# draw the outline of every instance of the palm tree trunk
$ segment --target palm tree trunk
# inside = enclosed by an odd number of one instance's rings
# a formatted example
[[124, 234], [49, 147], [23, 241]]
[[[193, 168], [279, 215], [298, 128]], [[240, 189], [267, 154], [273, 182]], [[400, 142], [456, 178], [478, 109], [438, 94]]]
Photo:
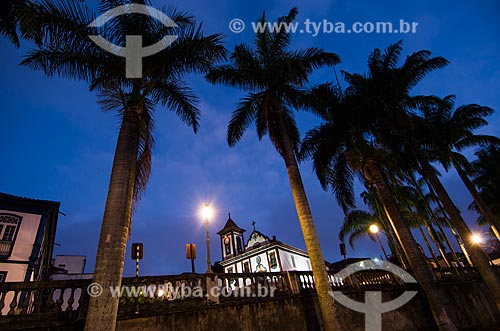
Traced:
[[460, 265], [460, 261], [461, 262], [454, 249], [445, 232], [441, 225], [437, 224], [438, 230], [439, 230], [438, 239], [439, 237], [439, 233], [444, 240], [453, 257], [457, 264], [458, 265]]
[[[437, 216], [430, 204], [425, 197], [425, 195], [421, 188], [418, 184], [413, 177], [409, 176], [410, 180], [419, 193], [420, 196], [424, 204], [427, 211], [436, 225], [437, 225], [440, 231], [443, 238], [447, 244], [451, 254], [454, 258], [458, 265], [460, 261], [453, 247], [449, 241], [448, 238], [440, 225], [439, 225]], [[434, 235], [439, 243], [442, 244], [438, 234], [436, 232]], [[432, 189], [425, 178], [424, 179], [431, 193]], [[433, 229], [432, 223], [428, 225]], [[445, 254], [446, 250], [443, 246], [443, 251]]]
[[490, 225], [492, 230], [499, 241], [500, 241], [500, 222], [493, 214], [488, 206], [484, 201], [477, 191], [476, 188], [467, 175], [463, 169], [454, 162], [453, 164], [457, 172], [475, 201], [482, 215], [483, 215]]
[[439, 260], [432, 247], [429, 242], [425, 233], [421, 225], [418, 225], [417, 227], [420, 233], [423, 238], [425, 244], [429, 251], [432, 256], [433, 259], [436, 264], [436, 267], [440, 267]]
[[366, 169], [369, 176], [368, 180], [374, 183], [381, 201], [388, 213], [389, 219], [397, 236], [403, 244], [403, 248], [415, 277], [426, 294], [435, 321], [440, 331], [458, 330], [449, 317], [444, 306], [446, 301], [444, 294], [440, 288], [436, 286], [435, 275], [429, 266], [426, 260], [420, 251], [416, 242], [411, 232], [405, 222], [402, 214], [383, 176], [379, 165], [375, 160], [371, 159], [367, 163]]
[[332, 289], [330, 284], [326, 267], [309, 204], [305, 191], [294, 151], [286, 131], [284, 123], [280, 121], [279, 129], [282, 146], [281, 153], [285, 163], [295, 205], [311, 265], [323, 321], [323, 331], [330, 331], [339, 330], [340, 324], [335, 326], [336, 315], [333, 298], [331, 294]]
[[[428, 221], [424, 221], [425, 226], [429, 235], [431, 239], [434, 243], [447, 267], [452, 267], [446, 256], [446, 251], [438, 237], [437, 234], [432, 226]], [[438, 262], [438, 267], [440, 266]]]
[[136, 162], [139, 143], [139, 114], [133, 109], [127, 109], [124, 113], [116, 147], [108, 192], [101, 229], [93, 281], [101, 286], [102, 291], [101, 295], [90, 298], [89, 306], [86, 318], [85, 331], [115, 331], [116, 322], [119, 300], [119, 296], [113, 297], [109, 287], [121, 286], [124, 260], [131, 216]]
[[447, 213], [450, 217], [452, 223], [464, 241], [466, 248], [477, 268], [496, 303], [499, 310], [500, 310], [500, 282], [498, 277], [494, 270], [490, 266], [488, 258], [480, 247], [472, 244], [470, 240], [472, 233], [461, 216], [459, 211], [452, 201], [447, 192], [441, 183], [428, 161], [421, 157], [419, 157], [419, 161], [423, 174], [429, 181], [434, 190], [441, 201]]
[[404, 269], [408, 269], [408, 264], [407, 257], [404, 251], [403, 246], [397, 235], [394, 231], [394, 229], [389, 219], [389, 216], [386, 209], [382, 208], [384, 209], [380, 214], [383, 218], [385, 223], [389, 224], [386, 228], [388, 229], [390, 236], [389, 234], [388, 238], [390, 237], [394, 245], [395, 251], [397, 252], [397, 256], [399, 261]]

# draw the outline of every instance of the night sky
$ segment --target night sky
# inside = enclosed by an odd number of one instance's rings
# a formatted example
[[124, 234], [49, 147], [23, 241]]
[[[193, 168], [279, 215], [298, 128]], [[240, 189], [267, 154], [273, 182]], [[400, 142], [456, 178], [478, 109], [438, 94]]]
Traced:
[[[155, 113], [157, 146], [154, 153], [152, 174], [148, 188], [133, 218], [130, 242], [144, 242], [145, 257], [141, 264], [141, 275], [175, 274], [190, 271], [190, 263], [185, 258], [185, 243], [198, 244], [197, 271], [205, 272], [204, 225], [198, 215], [198, 207], [209, 201], [217, 208], [217, 215], [210, 225], [212, 261], [220, 260], [221, 254], [217, 231], [223, 227], [229, 212], [239, 226], [247, 229], [246, 240], [255, 219], [257, 229], [288, 244], [305, 249], [289, 186], [284, 164], [267, 137], [259, 142], [253, 126], [248, 130], [240, 143], [230, 149], [226, 142], [226, 128], [232, 111], [243, 92], [222, 86], [212, 86], [199, 76], [190, 76], [188, 80], [200, 98], [201, 127], [197, 136], [172, 113], [158, 106]], [[95, 93], [89, 91], [85, 83], [58, 78], [51, 78], [18, 65], [31, 45], [25, 41], [19, 50], [5, 40], [0, 38], [0, 148], [2, 155], [0, 170], [0, 192], [33, 198], [60, 201], [65, 216], [59, 216], [55, 254], [87, 255], [86, 272], [92, 272], [119, 124], [116, 114], [99, 112]], [[225, 46], [230, 50], [238, 43], [251, 42], [253, 35], [250, 26], [265, 10], [270, 20], [286, 14], [294, 4], [299, 10], [298, 22], [328, 20], [332, 22], [387, 21], [398, 23], [400, 19], [418, 22], [417, 34], [320, 34], [315, 37], [308, 34], [295, 34], [292, 38], [294, 48], [317, 46], [338, 54], [343, 62], [336, 69], [365, 73], [368, 54], [375, 48], [383, 48], [404, 38], [404, 55], [424, 48], [451, 61], [449, 66], [428, 76], [413, 92], [440, 95], [457, 94], [457, 104], [476, 103], [500, 110], [500, 43], [500, 4], [496, 1], [319, 1], [242, 1], [226, 0], [204, 1], [157, 1], [152, 3], [156, 8], [171, 4], [181, 11], [187, 11], [203, 22], [205, 33], [225, 33]], [[301, 169], [325, 258], [330, 261], [340, 260], [338, 232], [343, 216], [332, 195], [322, 190], [307, 161]], [[476, 215], [465, 210], [472, 199], [454, 171], [443, 173], [443, 181], [474, 231]], [[355, 252], [348, 248], [348, 256], [377, 257], [382, 255], [377, 245], [366, 239], [358, 242]], [[313, 115], [301, 112], [296, 116], [302, 135], [319, 122]], [[333, 71], [325, 68], [311, 76], [311, 84], [334, 80]], [[490, 125], [480, 132], [499, 135], [500, 112], [489, 118]], [[238, 17], [246, 23], [246, 30], [239, 34], [231, 33], [227, 23]], [[134, 275], [134, 264], [126, 252], [125, 276]], [[86, 1], [92, 7], [95, 1]]]

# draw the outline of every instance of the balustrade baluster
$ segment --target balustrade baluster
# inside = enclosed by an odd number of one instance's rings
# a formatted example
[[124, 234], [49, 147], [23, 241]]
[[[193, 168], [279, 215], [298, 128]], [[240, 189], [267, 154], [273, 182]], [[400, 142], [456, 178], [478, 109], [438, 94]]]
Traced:
[[31, 290], [27, 290], [27, 291], [22, 292], [21, 297], [23, 293], [25, 295], [23, 304], [22, 305], [20, 314], [27, 314], [28, 308], [32, 302], [32, 292]]
[[73, 311], [74, 296], [75, 292], [75, 288], [73, 287], [71, 287], [70, 294], [70, 296], [67, 302], [68, 305], [66, 310], [69, 311]]
[[64, 296], [65, 288], [61, 288], [60, 290], [59, 297], [56, 301], [55, 304], [56, 311], [60, 312], [62, 309], [63, 300]]
[[19, 295], [20, 291], [16, 290], [14, 291], [14, 295], [11, 302], [9, 306], [10, 309], [7, 315], [13, 315], [15, 314], [15, 310], [17, 307], [18, 302], [17, 301], [18, 293]]
[[5, 307], [5, 298], [7, 294], [9, 291], [7, 290], [5, 291], [1, 291], [0, 294], [0, 316], [4, 315], [3, 314], [2, 312], [4, 307]]

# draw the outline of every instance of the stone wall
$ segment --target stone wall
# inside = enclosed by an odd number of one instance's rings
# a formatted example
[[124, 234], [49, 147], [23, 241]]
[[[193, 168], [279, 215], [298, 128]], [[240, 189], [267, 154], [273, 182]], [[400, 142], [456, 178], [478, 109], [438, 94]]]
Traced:
[[[210, 307], [205, 306], [193, 311], [181, 311], [158, 316], [123, 319], [118, 321], [117, 331], [193, 331], [197, 330], [240, 331], [319, 331], [320, 327], [317, 317], [319, 307], [315, 295], [301, 295], [297, 295], [265, 301], [253, 302], [236, 301], [214, 305]], [[449, 304], [450, 316], [461, 330], [497, 330], [499, 325], [496, 320], [495, 308], [482, 283], [469, 283], [443, 286], [450, 299]], [[382, 331], [408, 331], [437, 330], [422, 291], [418, 295], [405, 305], [397, 310], [383, 314], [382, 321]], [[363, 313], [356, 312], [337, 304], [338, 320], [342, 331], [363, 331], [365, 322]], [[403, 290], [383, 291], [383, 302], [391, 300], [399, 296]], [[364, 292], [344, 292], [356, 301], [364, 301]]]

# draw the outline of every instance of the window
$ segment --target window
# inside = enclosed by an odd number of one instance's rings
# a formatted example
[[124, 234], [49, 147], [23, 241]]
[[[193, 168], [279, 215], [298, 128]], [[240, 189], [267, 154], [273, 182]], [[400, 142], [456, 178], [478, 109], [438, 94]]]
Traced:
[[242, 242], [242, 240], [240, 236], [238, 236], [237, 239], [237, 250], [238, 254], [239, 254], [243, 253]]
[[291, 260], [293, 268], [296, 268], [296, 264], [295, 259], [293, 255], [291, 255]]
[[0, 271], [0, 283], [3, 282], [5, 282], [6, 281], [7, 271]]
[[0, 257], [6, 257], [10, 256], [21, 219], [21, 217], [15, 215], [7, 214], [0, 214]]
[[244, 262], [243, 265], [243, 272], [246, 273], [250, 273], [250, 269], [249, 262]]

